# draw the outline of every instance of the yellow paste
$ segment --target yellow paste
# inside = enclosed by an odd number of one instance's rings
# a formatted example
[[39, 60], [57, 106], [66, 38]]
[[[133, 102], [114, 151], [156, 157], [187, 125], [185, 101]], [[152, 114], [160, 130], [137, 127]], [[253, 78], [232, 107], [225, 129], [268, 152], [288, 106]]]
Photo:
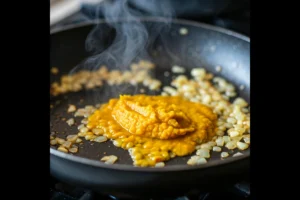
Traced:
[[108, 138], [113, 140], [114, 145], [126, 149], [128, 149], [135, 165], [144, 167], [153, 166], [158, 162], [166, 161], [175, 156], [184, 156], [190, 154], [195, 150], [195, 146], [206, 141], [214, 136], [215, 132], [215, 125], [217, 117], [210, 108], [199, 103], [190, 102], [180, 97], [168, 96], [156, 96], [138, 95], [132, 96], [124, 95], [117, 99], [111, 99], [108, 103], [103, 105], [88, 118], [87, 128], [91, 129], [102, 129], [101, 133]]

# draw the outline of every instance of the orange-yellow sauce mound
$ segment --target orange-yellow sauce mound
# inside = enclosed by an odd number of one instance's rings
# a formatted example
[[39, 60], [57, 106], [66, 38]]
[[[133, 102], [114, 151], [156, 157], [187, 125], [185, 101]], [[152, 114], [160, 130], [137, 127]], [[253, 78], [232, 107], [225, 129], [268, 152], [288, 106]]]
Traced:
[[194, 123], [191, 119], [187, 117], [186, 113], [181, 110], [178, 104], [180, 104], [179, 99], [169, 99], [151, 96], [147, 97], [143, 96], [121, 96], [120, 100], [118, 100], [113, 107], [112, 111], [112, 115], [116, 122], [129, 132], [132, 134], [147, 137], [161, 139], [169, 139], [178, 137], [194, 131], [196, 127]]
[[177, 156], [184, 156], [190, 154], [195, 151], [195, 146], [210, 139], [214, 136], [217, 117], [210, 108], [204, 105], [185, 100], [180, 97], [168, 96], [152, 96], [140, 95], [130, 96], [124, 95], [117, 99], [111, 99], [108, 103], [103, 105], [88, 118], [87, 128], [91, 129], [102, 129], [101, 133], [108, 138], [110, 138], [116, 146], [128, 149], [135, 165], [144, 167], [149, 166], [153, 166], [159, 162], [168, 160], [172, 157]]

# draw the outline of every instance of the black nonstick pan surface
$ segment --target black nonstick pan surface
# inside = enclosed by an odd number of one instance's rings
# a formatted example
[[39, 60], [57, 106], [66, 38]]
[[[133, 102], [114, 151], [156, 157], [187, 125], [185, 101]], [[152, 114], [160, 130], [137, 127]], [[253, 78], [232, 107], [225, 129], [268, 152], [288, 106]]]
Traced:
[[[128, 151], [115, 147], [112, 142], [98, 143], [83, 140], [83, 144], [79, 145], [79, 152], [73, 155], [57, 151], [56, 148], [50, 147], [50, 166], [51, 174], [64, 181], [72, 184], [81, 186], [104, 193], [119, 195], [133, 194], [140, 196], [152, 196], [156, 194], [177, 195], [193, 188], [214, 188], [231, 181], [237, 181], [241, 173], [249, 169], [250, 149], [243, 152], [243, 156], [227, 158], [221, 161], [219, 153], [213, 153], [207, 164], [196, 166], [188, 166], [186, 163], [190, 156], [184, 157], [177, 157], [166, 162], [165, 168], [139, 168], [133, 166]], [[245, 89], [241, 91], [237, 89], [239, 96], [244, 97], [250, 104], [250, 39], [242, 35], [230, 31], [204, 24], [180, 20], [174, 20], [168, 29], [161, 29], [160, 36], [151, 39], [151, 43], [148, 48], [149, 57], [156, 67], [152, 75], [162, 81], [164, 85], [169, 85], [172, 79], [171, 66], [176, 65], [183, 66], [188, 69], [186, 73], [188, 76], [190, 68], [203, 67], [212, 73], [225, 78], [236, 86], [244, 85]], [[85, 42], [88, 34], [94, 29], [94, 34], [102, 34], [102, 41], [98, 41], [100, 45], [109, 46], [114, 39], [115, 30], [104, 21], [97, 21], [69, 26], [51, 33], [51, 44], [50, 55], [51, 67], [56, 66], [59, 70], [59, 74], [55, 75], [51, 74], [50, 82], [58, 81], [60, 76], [68, 73], [90, 55], [85, 49]], [[109, 86], [105, 83], [102, 87], [73, 93], [69, 93], [50, 98], [50, 103], [54, 106], [50, 110], [50, 129], [56, 136], [64, 138], [68, 135], [78, 133], [77, 126], [68, 126], [65, 120], [74, 116], [66, 112], [70, 104], [75, 104], [77, 108], [106, 102], [111, 98], [116, 97], [120, 94], [137, 94], [142, 87], [147, 93], [152, 95], [161, 93], [150, 91], [142, 86], [123, 85], [119, 86]], [[99, 161], [105, 155], [118, 155], [118, 162], [112, 165], [105, 164]], [[144, 18], [140, 20], [148, 27], [165, 22], [160, 18]], [[183, 36], [178, 31], [183, 27], [188, 29], [188, 34]], [[222, 71], [217, 73], [215, 69], [217, 65], [222, 66]], [[75, 120], [78, 125], [83, 118], [78, 117]], [[164, 77], [166, 71], [170, 72], [170, 76]], [[124, 23], [123, 20], [115, 23]]]

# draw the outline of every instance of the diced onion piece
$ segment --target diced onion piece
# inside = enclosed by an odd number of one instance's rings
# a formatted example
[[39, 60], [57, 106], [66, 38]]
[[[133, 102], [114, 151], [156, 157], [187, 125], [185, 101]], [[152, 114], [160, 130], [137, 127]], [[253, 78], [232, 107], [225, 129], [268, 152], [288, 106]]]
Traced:
[[93, 140], [98, 136], [92, 135], [86, 135], [85, 138], [87, 140]]
[[175, 65], [171, 67], [173, 68], [171, 69], [173, 73], [184, 73], [185, 72], [185, 68]]
[[224, 139], [222, 137], [218, 137], [215, 142], [216, 142], [217, 146], [224, 146]]
[[208, 142], [208, 144], [212, 146], [216, 146], [216, 142], [212, 141]]
[[67, 149], [71, 147], [72, 143], [69, 141], [67, 141], [62, 144], [63, 146], [63, 147], [67, 148]]
[[249, 146], [248, 144], [241, 142], [237, 142], [237, 145], [238, 149], [243, 150], [247, 149]]
[[75, 122], [74, 118], [71, 118], [66, 121], [69, 126], [72, 126]]
[[188, 165], [198, 165], [207, 163], [206, 159], [204, 158], [200, 158], [202, 157], [195, 155], [197, 156], [192, 156], [187, 162]]
[[223, 69], [222, 68], [221, 66], [216, 66], [216, 71], [219, 72]]
[[77, 138], [75, 142], [75, 143], [79, 143], [83, 141], [81, 140], [83, 139]]
[[54, 140], [50, 140], [50, 144], [52, 145], [56, 145], [57, 144], [57, 140], [53, 139]]
[[231, 131], [227, 133], [231, 136], [229, 137], [235, 137], [239, 136], [239, 132], [237, 131]]
[[209, 149], [203, 148], [205, 149], [201, 149], [197, 150], [196, 154], [202, 158], [210, 158], [210, 153]]
[[197, 165], [203, 164], [207, 163], [207, 160], [204, 158], [199, 158], [197, 161]]
[[78, 132], [80, 133], [76, 134], [80, 137], [84, 137], [88, 134], [86, 133]]
[[204, 144], [202, 144], [200, 145], [201, 149], [206, 149], [211, 150], [212, 148], [212, 146], [210, 144], [206, 143]]
[[81, 121], [82, 125], [85, 124], [89, 123], [88, 122], [88, 119], [86, 118]]
[[221, 152], [221, 147], [217, 146], [214, 146], [213, 149], [213, 151], [217, 152]]
[[118, 159], [117, 156], [111, 155], [109, 156], [104, 156], [101, 160], [101, 161], [105, 161], [105, 164], [114, 164], [117, 160]]
[[165, 165], [165, 163], [163, 162], [159, 162], [155, 164], [155, 167], [164, 167]]
[[107, 137], [103, 136], [98, 136], [100, 137], [96, 137], [93, 141], [101, 143], [102, 142], [103, 142], [107, 141]]
[[204, 78], [206, 73], [205, 69], [201, 68], [195, 68], [191, 70], [191, 75], [194, 77], [199, 77]]
[[231, 141], [230, 137], [228, 136], [223, 136], [224, 143], [226, 144]]
[[236, 142], [235, 141], [231, 141], [229, 142], [224, 146], [227, 148], [231, 150], [236, 148], [237, 146]]
[[80, 124], [78, 127], [78, 131], [79, 130], [84, 127], [84, 124]]
[[67, 110], [68, 113], [73, 112], [77, 111], [76, 110], [76, 106], [74, 105], [69, 105], [68, 112]]
[[88, 132], [88, 128], [84, 127], [83, 126], [80, 130], [80, 132], [84, 133]]
[[180, 35], [187, 35], [188, 33], [188, 29], [183, 27], [182, 29], [181, 27], [179, 31]]
[[96, 135], [102, 135], [104, 133], [103, 129], [99, 128], [96, 128], [92, 129], [92, 132]]
[[246, 135], [243, 135], [243, 139], [245, 143], [250, 144], [250, 134]]
[[65, 147], [62, 146], [58, 147], [57, 151], [58, 150], [62, 152], [67, 153], [68, 153], [68, 151]]
[[221, 155], [222, 158], [225, 158], [229, 156], [228, 152], [222, 152]]
[[58, 138], [55, 138], [58, 144], [62, 145], [65, 141], [66, 140], [56, 137]]
[[68, 140], [66, 141], [74, 142], [78, 139], [78, 135], [68, 135], [66, 139]]
[[232, 155], [234, 156], [231, 157], [235, 157], [243, 155], [242, 153], [238, 152]]
[[77, 147], [73, 147], [69, 149], [69, 152], [73, 153], [77, 153], [78, 152], [78, 148]]

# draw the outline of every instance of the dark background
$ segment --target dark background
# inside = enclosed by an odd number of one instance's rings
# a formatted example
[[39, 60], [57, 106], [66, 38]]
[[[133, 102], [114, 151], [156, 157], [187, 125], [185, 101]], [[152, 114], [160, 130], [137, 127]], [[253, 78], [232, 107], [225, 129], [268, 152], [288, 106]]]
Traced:
[[[172, 0], [171, 5], [174, 12], [176, 18], [184, 19], [202, 22], [232, 30], [248, 36], [250, 36], [250, 0]], [[103, 18], [103, 13], [99, 10], [99, 6], [102, 6], [106, 6], [104, 4], [111, 1], [105, 0], [98, 6], [96, 5], [83, 4], [80, 11], [56, 24], [50, 28], [55, 28], [69, 24], [82, 22], [91, 19]], [[128, 5], [131, 9], [140, 13], [144, 16], [149, 16], [151, 15], [163, 17], [166, 13], [157, 13], [153, 14], [151, 7], [158, 3], [163, 2], [163, 0], [128, 0]]]

